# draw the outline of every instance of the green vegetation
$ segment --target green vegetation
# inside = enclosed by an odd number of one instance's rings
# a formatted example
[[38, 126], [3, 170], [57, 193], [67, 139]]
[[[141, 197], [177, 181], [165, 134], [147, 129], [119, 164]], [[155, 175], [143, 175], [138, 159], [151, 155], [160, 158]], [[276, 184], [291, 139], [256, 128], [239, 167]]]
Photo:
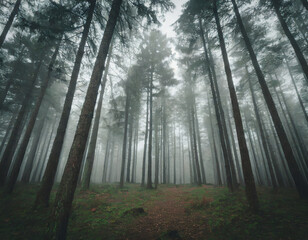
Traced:
[[[258, 192], [260, 199], [260, 212], [256, 215], [249, 212], [243, 188], [235, 193], [229, 193], [227, 188], [218, 188], [211, 186], [198, 187], [189, 185], [168, 186], [160, 185], [158, 190], [147, 190], [136, 184], [127, 184], [126, 188], [120, 189], [115, 185], [95, 185], [88, 191], [77, 190], [68, 230], [68, 239], [213, 239], [308, 239], [308, 206], [307, 201], [299, 199], [295, 191], [287, 189], [281, 189], [274, 195], [269, 188], [259, 188]], [[48, 229], [48, 213], [47, 209], [31, 210], [38, 185], [18, 185], [18, 191], [7, 197], [1, 193], [0, 235], [0, 239], [43, 239]], [[128, 212], [135, 208], [143, 208], [146, 214], [135, 215]], [[54, 191], [51, 198], [53, 203]]]

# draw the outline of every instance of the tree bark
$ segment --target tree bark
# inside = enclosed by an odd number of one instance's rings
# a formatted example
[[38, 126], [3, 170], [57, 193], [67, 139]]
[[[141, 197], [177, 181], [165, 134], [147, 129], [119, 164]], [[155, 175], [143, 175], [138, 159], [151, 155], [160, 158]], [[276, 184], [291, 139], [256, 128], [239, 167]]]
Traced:
[[129, 144], [128, 149], [128, 158], [127, 167], [126, 182], [131, 182], [131, 160], [132, 152], [133, 136], [133, 127], [134, 123], [133, 118], [133, 112], [130, 117], [129, 124], [129, 135], [128, 139]]
[[124, 132], [123, 142], [122, 153], [122, 162], [121, 167], [120, 184], [120, 188], [124, 188], [125, 174], [126, 156], [127, 144], [128, 126], [128, 122], [130, 106], [130, 98], [131, 98], [130, 94], [127, 89], [126, 103], [125, 106], [125, 115]]
[[145, 134], [143, 155], [142, 172], [142, 177], [141, 186], [144, 186], [145, 184], [145, 174], [146, 154], [147, 146], [148, 134], [149, 112], [149, 91], [147, 91], [147, 95], [146, 108], [146, 121]]
[[112, 55], [113, 43], [111, 43], [110, 46], [110, 50], [108, 56], [105, 70], [103, 78], [101, 85], [101, 90], [98, 102], [92, 130], [88, 149], [87, 156], [85, 160], [85, 167], [82, 182], [82, 187], [84, 190], [89, 189], [91, 176], [95, 157], [95, 152], [99, 127], [100, 120], [102, 107], [104, 92], [107, 80], [107, 76], [108, 74], [111, 57]]
[[93, 116], [97, 94], [100, 84], [109, 48], [120, 11], [123, 0], [113, 0], [107, 23], [99, 49], [92, 73], [89, 85], [77, 127], [75, 135], [66, 166], [65, 167], [62, 179], [57, 192], [55, 200], [55, 204], [52, 213], [52, 219], [49, 226], [50, 234], [51, 238], [60, 239], [65, 239], [68, 222], [74, 195], [78, 179], [82, 159]]
[[[306, 81], [308, 78], [308, 65], [306, 60], [299, 46], [289, 28], [280, 11], [280, 4], [278, 1], [274, 0], [272, 0], [273, 6], [276, 14], [284, 32], [288, 38], [294, 50], [298, 60], [300, 63], [303, 71], [306, 77]], [[301, 0], [303, 1], [305, 0]]]
[[301, 198], [308, 198], [308, 185], [305, 181], [296, 162], [296, 160], [284, 129], [281, 120], [279, 116], [274, 102], [265, 80], [264, 76], [257, 59], [246, 31], [243, 23], [235, 0], [231, 0], [232, 2], [237, 21], [238, 23], [247, 48], [255, 70], [266, 102], [275, 126], [280, 141], [291, 172], [298, 192]]
[[304, 105], [300, 95], [298, 89], [296, 85], [295, 80], [292, 73], [288, 62], [285, 55], [284, 56], [285, 60], [289, 74], [291, 78], [292, 83], [296, 92], [297, 97], [299, 101], [302, 111], [305, 117], [307, 124], [308, 122], [308, 116]]
[[31, 172], [32, 170], [35, 157], [36, 153], [38, 150], [39, 141], [40, 141], [44, 124], [45, 122], [45, 118], [46, 118], [49, 106], [48, 106], [44, 109], [46, 109], [39, 120], [37, 120], [37, 128], [36, 126], [37, 131], [32, 142], [30, 151], [29, 152], [29, 156], [28, 154], [27, 160], [21, 181], [25, 183], [28, 183], [30, 179]]
[[150, 90], [149, 102], [150, 106], [149, 111], [149, 137], [148, 156], [148, 166], [147, 183], [147, 189], [151, 189], [153, 188], [152, 183], [152, 144], [153, 120], [153, 87], [154, 89], [153, 82], [153, 74], [154, 70], [152, 67], [152, 70], [150, 80], [150, 87], [149, 92]]
[[8, 171], [11, 164], [14, 152], [14, 146], [17, 144], [20, 130], [26, 113], [27, 108], [30, 102], [32, 93], [34, 89], [34, 86], [39, 74], [43, 60], [41, 58], [38, 63], [32, 78], [31, 83], [27, 92], [24, 98], [22, 105], [20, 109], [9, 139], [6, 147], [3, 154], [0, 164], [0, 186], [3, 186], [5, 182]]
[[242, 163], [242, 167], [246, 186], [245, 191], [246, 189], [246, 194], [250, 207], [255, 211], [257, 211], [259, 207], [258, 198], [254, 181], [249, 154], [246, 142], [244, 130], [242, 121], [237, 97], [234, 85], [230, 66], [224, 39], [217, 10], [216, 1], [214, 1], [214, 7], [213, 9], [219, 37], [220, 46], [222, 53], [225, 69], [231, 101], [232, 105], [233, 115], [235, 122], [237, 134], [241, 157]]
[[17, 0], [12, 11], [6, 24], [0, 36], [0, 49], [1, 49], [6, 37], [9, 30], [10, 29], [16, 15], [18, 14], [21, 1], [22, 0]]
[[5, 191], [8, 193], [12, 193], [13, 190], [16, 182], [25, 153], [32, 133], [42, 102], [49, 84], [51, 78], [51, 74], [61, 45], [61, 39], [57, 44], [53, 53], [52, 57], [48, 66], [48, 70], [47, 75], [42, 84], [39, 95], [36, 101], [34, 109], [30, 117], [30, 119], [27, 125], [26, 130], [19, 147], [12, 170], [7, 182], [6, 189]]
[[[255, 95], [251, 81], [250, 77], [248, 75], [248, 80], [250, 92], [252, 97], [252, 100], [254, 108], [254, 112], [256, 117], [257, 123], [259, 130], [261, 138], [261, 140], [263, 148], [266, 158], [269, 170], [271, 181], [274, 191], [276, 191], [278, 186], [274, 175], [274, 172], [270, 158], [270, 154], [268, 149], [267, 144], [265, 133], [266, 129], [263, 129], [263, 127], [259, 113], [259, 111], [255, 96]], [[249, 74], [247, 67], [248, 66], [245, 66], [246, 70], [246, 73]]]
[[58, 165], [63, 144], [70, 113], [75, 91], [78, 77], [84, 52], [84, 49], [90, 28], [91, 23], [96, 1], [91, 1], [87, 18], [82, 35], [75, 61], [71, 77], [62, 112], [55, 139], [53, 143], [51, 151], [43, 178], [42, 183], [38, 192], [37, 193], [35, 202], [34, 206], [42, 205], [43, 206], [48, 206], [49, 202], [50, 193], [53, 185]]
[[[227, 184], [230, 191], [233, 192], [234, 190], [230, 166], [230, 161], [226, 146], [224, 133], [222, 127], [222, 122], [220, 113], [218, 105], [217, 94], [215, 89], [213, 77], [211, 68], [209, 64], [206, 64], [205, 68], [206, 67], [210, 81], [210, 85], [214, 102], [215, 111], [217, 120], [220, 138], [221, 142], [221, 146], [223, 151], [223, 155], [225, 160], [225, 164], [227, 179]], [[209, 63], [209, 59], [207, 51], [203, 28], [202, 25], [202, 21], [200, 17], [199, 19], [200, 35], [202, 40], [206, 62]]]

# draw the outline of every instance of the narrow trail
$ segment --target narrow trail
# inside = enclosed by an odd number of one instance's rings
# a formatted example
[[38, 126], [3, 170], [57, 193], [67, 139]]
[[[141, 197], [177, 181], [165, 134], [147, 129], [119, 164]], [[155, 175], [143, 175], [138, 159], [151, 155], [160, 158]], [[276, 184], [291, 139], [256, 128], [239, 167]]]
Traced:
[[166, 237], [162, 239], [204, 239], [209, 230], [206, 222], [206, 216], [202, 215], [195, 211], [190, 211], [189, 206], [192, 202], [187, 201], [186, 194], [193, 189], [186, 189], [178, 187], [173, 187], [171, 188], [165, 188], [160, 192], [161, 196], [153, 201], [148, 202], [143, 206], [147, 213], [147, 215], [139, 217], [132, 222], [127, 228], [126, 233], [127, 239], [131, 240], [140, 239], [159, 239], [164, 233], [177, 232], [181, 238], [174, 236]]

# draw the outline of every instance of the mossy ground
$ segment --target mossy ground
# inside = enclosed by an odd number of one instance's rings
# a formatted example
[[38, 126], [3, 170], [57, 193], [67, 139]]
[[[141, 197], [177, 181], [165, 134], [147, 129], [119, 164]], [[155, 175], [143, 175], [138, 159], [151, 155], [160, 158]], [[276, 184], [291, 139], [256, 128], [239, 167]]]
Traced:
[[[246, 203], [244, 190], [242, 189], [235, 193], [229, 193], [226, 188], [220, 188], [207, 185], [200, 187], [188, 185], [175, 186], [162, 185], [156, 190], [147, 190], [136, 184], [129, 184], [123, 189], [118, 189], [117, 184], [110, 185], [93, 185], [89, 191], [81, 191], [77, 188], [69, 224], [67, 239], [137, 239], [220, 239], [260, 239], [277, 240], [288, 239], [301, 240], [308, 239], [308, 201], [300, 199], [294, 190], [288, 189], [279, 189], [278, 193], [273, 194], [269, 188], [257, 188], [260, 201], [260, 211], [257, 215], [250, 212]], [[0, 208], [0, 239], [8, 240], [19, 239], [44, 239], [48, 228], [49, 209], [32, 210], [32, 208], [36, 192], [38, 189], [38, 185], [18, 185], [11, 197], [1, 193]], [[124, 213], [133, 208], [143, 207], [146, 213], [138, 216], [132, 216]], [[51, 197], [54, 198], [55, 189]]]

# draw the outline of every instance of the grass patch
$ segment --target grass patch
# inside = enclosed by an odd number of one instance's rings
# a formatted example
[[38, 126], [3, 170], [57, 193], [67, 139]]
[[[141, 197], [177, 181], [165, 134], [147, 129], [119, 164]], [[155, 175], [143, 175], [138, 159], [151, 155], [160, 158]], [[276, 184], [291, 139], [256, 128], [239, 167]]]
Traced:
[[[139, 208], [143, 208], [145, 212], [169, 201], [170, 197], [170, 191], [174, 192], [175, 206], [169, 207], [180, 207], [184, 208], [187, 218], [191, 220], [189, 224], [191, 235], [182, 229], [177, 229], [177, 223], [172, 230], [161, 229], [160, 232], [155, 232], [159, 239], [172, 239], [173, 233], [180, 239], [192, 235], [191, 239], [268, 239], [272, 240], [279, 239], [298, 239], [303, 240], [308, 239], [308, 202], [300, 199], [293, 189], [280, 189], [278, 193], [274, 194], [268, 188], [257, 188], [260, 201], [260, 211], [257, 215], [250, 212], [246, 201], [244, 189], [240, 189], [237, 193], [229, 193], [227, 189], [210, 186], [199, 187], [188, 185], [166, 186], [160, 185], [157, 190], [149, 190], [141, 188], [139, 184], [127, 184], [124, 189], [119, 189], [117, 184], [105, 185], [92, 185], [89, 191], [77, 189], [74, 201], [68, 229], [68, 239], [142, 239], [142, 233], [129, 236], [127, 232], [128, 226], [134, 226], [134, 222], [140, 219], [153, 219], [149, 228], [155, 224], [155, 212], [147, 218], [147, 214], [126, 214]], [[45, 239], [49, 214], [49, 209], [31, 210], [35, 199], [35, 195], [38, 189], [38, 185], [26, 185], [18, 184], [16, 189], [12, 195], [8, 196], [1, 192], [0, 199], [0, 239]], [[197, 229], [205, 229], [197, 237], [193, 237]], [[54, 199], [55, 191], [54, 189], [51, 198]], [[158, 231], [153, 228], [146, 231]], [[157, 217], [161, 213], [157, 209]], [[176, 216], [172, 218], [177, 222]]]

